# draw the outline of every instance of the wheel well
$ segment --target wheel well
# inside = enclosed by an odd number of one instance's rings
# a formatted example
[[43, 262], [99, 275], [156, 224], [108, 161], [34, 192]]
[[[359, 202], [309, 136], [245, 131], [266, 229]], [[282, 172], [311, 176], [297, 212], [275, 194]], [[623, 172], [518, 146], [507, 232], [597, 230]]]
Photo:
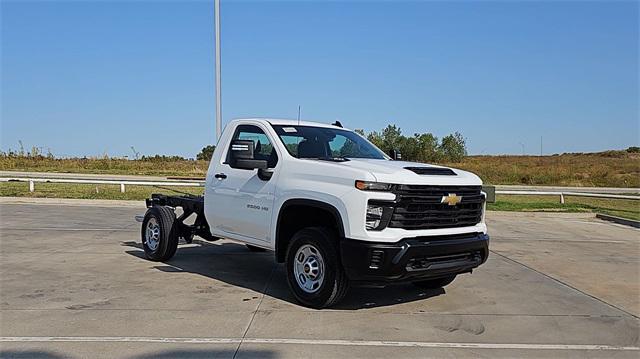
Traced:
[[290, 200], [285, 203], [280, 211], [277, 224], [276, 235], [276, 260], [280, 263], [284, 262], [286, 253], [290, 240], [297, 231], [307, 227], [327, 227], [336, 231], [340, 238], [344, 237], [344, 230], [341, 218], [339, 212], [332, 206], [323, 202], [302, 199], [300, 200]]

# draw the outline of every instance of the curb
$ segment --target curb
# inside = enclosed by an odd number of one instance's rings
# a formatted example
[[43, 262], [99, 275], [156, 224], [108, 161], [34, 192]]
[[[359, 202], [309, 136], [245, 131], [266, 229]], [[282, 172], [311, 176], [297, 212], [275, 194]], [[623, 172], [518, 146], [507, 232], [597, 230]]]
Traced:
[[640, 221], [633, 220], [604, 214], [596, 214], [596, 218], [604, 220], [613, 222], [624, 225], [631, 226], [636, 228], [640, 228]]

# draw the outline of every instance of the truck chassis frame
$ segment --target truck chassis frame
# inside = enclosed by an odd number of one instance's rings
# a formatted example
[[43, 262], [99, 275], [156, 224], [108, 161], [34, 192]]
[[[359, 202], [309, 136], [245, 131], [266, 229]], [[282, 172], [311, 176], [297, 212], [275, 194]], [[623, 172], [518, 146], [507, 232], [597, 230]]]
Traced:
[[[207, 222], [204, 213], [204, 196], [197, 196], [189, 195], [175, 196], [160, 194], [152, 194], [151, 198], [145, 200], [147, 209], [156, 206], [165, 206], [173, 208], [174, 210], [178, 207], [182, 209], [182, 213], [176, 217], [175, 224], [177, 227], [178, 236], [183, 239], [188, 243], [192, 243], [194, 234], [208, 241], [215, 241], [221, 238], [211, 235], [209, 224]], [[195, 214], [196, 218], [193, 224], [187, 224], [184, 220]]]

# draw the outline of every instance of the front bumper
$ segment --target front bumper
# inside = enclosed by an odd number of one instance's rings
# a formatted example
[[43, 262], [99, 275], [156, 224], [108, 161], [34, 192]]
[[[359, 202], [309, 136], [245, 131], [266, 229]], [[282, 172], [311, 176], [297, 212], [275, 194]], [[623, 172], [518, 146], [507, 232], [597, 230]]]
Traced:
[[393, 283], [431, 279], [468, 272], [485, 262], [488, 256], [489, 235], [482, 233], [469, 233], [464, 234], [408, 238], [395, 243], [381, 243], [347, 239], [340, 241], [341, 257], [343, 266], [349, 279], [357, 284], [383, 285]]

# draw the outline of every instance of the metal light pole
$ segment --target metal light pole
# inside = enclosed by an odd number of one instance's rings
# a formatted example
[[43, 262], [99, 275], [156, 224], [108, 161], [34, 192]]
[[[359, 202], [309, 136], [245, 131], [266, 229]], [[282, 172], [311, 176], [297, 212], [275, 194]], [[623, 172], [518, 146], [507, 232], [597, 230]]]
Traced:
[[221, 74], [220, 51], [220, 0], [214, 0], [214, 15], [215, 37], [215, 77], [216, 87], [215, 91], [216, 101], [216, 139], [219, 140], [221, 135], [222, 129], [222, 122], [221, 99]]

